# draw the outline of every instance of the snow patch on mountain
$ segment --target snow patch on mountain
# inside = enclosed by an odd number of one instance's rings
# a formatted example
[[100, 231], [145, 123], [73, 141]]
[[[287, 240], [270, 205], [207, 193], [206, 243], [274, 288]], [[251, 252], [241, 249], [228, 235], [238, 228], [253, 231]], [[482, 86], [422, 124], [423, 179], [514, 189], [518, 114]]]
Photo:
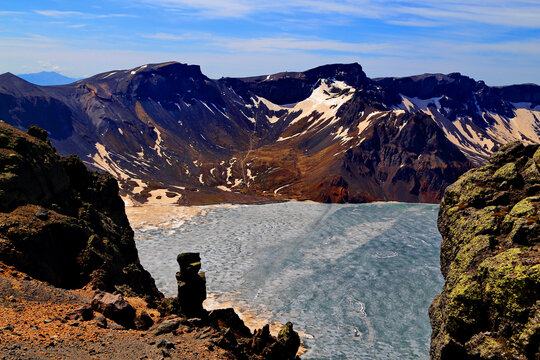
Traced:
[[105, 79], [109, 77], [114, 75], [115, 74], [117, 73], [115, 72], [111, 72], [107, 74], [101, 79]]
[[[172, 205], [176, 204], [178, 200], [183, 196], [177, 193], [172, 193], [166, 189], [158, 189], [150, 191], [150, 196], [147, 201], [147, 204], [152, 205]], [[174, 194], [172, 197], [167, 196], [167, 193]]]
[[[287, 111], [286, 115], [288, 115], [290, 110], [290, 108], [285, 106], [282, 106], [275, 104], [268, 100], [262, 97], [257, 96], [254, 98], [252, 98], [253, 102], [256, 107], [260, 107], [261, 102], [269, 110], [274, 113], [278, 112]], [[276, 123], [278, 121], [285, 116], [281, 115], [283, 116], [278, 116], [274, 114], [275, 115], [269, 116], [267, 116], [267, 120], [272, 124]]]
[[120, 167], [120, 166], [113, 161], [109, 153], [106, 149], [105, 146], [99, 143], [95, 143], [96, 153], [92, 155], [87, 156], [92, 160], [92, 164], [96, 167], [104, 171], [110, 172], [112, 174], [117, 178], [125, 180], [131, 177], [133, 175], [128, 174], [128, 172]]
[[[329, 80], [323, 79], [318, 87], [314, 89], [309, 97], [302, 101], [297, 103], [292, 107], [287, 109], [292, 113], [296, 114], [296, 118], [290, 122], [289, 126], [294, 124], [305, 118], [312, 121], [307, 130], [287, 137], [279, 137], [277, 141], [282, 141], [306, 134], [307, 132], [315, 130], [319, 131], [339, 121], [339, 118], [336, 116], [339, 109], [346, 103], [352, 99], [356, 90], [342, 81]], [[316, 127], [319, 125], [325, 125], [322, 127]]]
[[316, 88], [313, 91], [309, 98], [296, 104], [291, 110], [291, 112], [296, 112], [300, 111], [296, 119], [292, 121], [290, 125], [294, 124], [302, 119], [302, 115], [307, 116], [313, 115], [315, 112], [323, 115], [317, 119], [316, 123], [320, 123], [326, 120], [334, 118], [334, 122], [337, 121], [336, 116], [338, 109], [347, 102], [352, 99], [355, 89], [349, 86], [345, 82], [339, 81], [321, 80], [320, 85]]
[[161, 147], [163, 142], [161, 135], [161, 133], [158, 129], [154, 127], [154, 129], [153, 129], [157, 136], [154, 146], [152, 149], [157, 152], [158, 156], [163, 157], [162, 151]]
[[540, 143], [540, 106], [533, 107], [531, 103], [511, 103], [515, 108], [515, 117], [508, 117], [480, 108], [476, 96], [474, 97], [477, 114], [486, 122], [486, 129], [481, 129], [475, 124], [470, 116], [459, 116], [453, 121], [445, 117], [440, 101], [444, 96], [427, 99], [413, 98], [402, 95], [402, 103], [396, 107], [412, 113], [422, 112], [430, 116], [441, 128], [445, 133], [446, 137], [459, 148], [471, 159], [482, 164], [498, 146], [513, 141], [521, 141], [527, 144]]
[[430, 106], [434, 106], [436, 109], [440, 109], [441, 107], [440, 101], [444, 96], [430, 98], [428, 99], [421, 99], [417, 97], [411, 98], [401, 94], [400, 95], [402, 99], [402, 103], [397, 106], [397, 109], [401, 109], [411, 113], [420, 112], [429, 112]]

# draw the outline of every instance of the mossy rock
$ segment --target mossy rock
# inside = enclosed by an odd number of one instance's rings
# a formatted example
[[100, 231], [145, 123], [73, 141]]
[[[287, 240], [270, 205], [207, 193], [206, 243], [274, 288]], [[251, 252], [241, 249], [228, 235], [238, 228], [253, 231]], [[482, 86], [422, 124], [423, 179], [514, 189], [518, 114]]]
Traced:
[[478, 235], [480, 236], [475, 236], [472, 240], [461, 247], [457, 255], [452, 263], [450, 274], [454, 277], [447, 279], [447, 282], [451, 284], [455, 282], [456, 278], [460, 274], [465, 273], [467, 269], [471, 266], [476, 258], [477, 254], [488, 251], [490, 247], [492, 237], [488, 235]]
[[481, 286], [473, 276], [464, 275], [457, 280], [448, 296], [448, 301], [447, 322], [446, 327], [450, 335], [455, 338], [463, 338], [473, 333], [478, 322], [476, 315], [480, 311], [479, 306], [482, 296]]
[[517, 178], [518, 174], [515, 163], [507, 163], [496, 171], [493, 176], [496, 180], [501, 181], [513, 181]]
[[522, 327], [515, 332], [511, 339], [512, 343], [518, 348], [522, 349], [526, 356], [531, 359], [535, 357], [535, 352], [537, 353], [540, 346], [540, 300], [538, 300], [532, 310], [528, 320], [523, 327]]
[[512, 229], [510, 233], [507, 238], [507, 243], [513, 243], [523, 245], [533, 245], [540, 240], [537, 235], [540, 230], [540, 226], [538, 223], [538, 218], [536, 217], [525, 219], [521, 218], [514, 221]]
[[517, 217], [530, 217], [538, 214], [540, 206], [540, 196], [531, 196], [533, 197], [528, 197], [518, 202], [512, 209], [509, 214], [510, 216]]
[[537, 164], [535, 165], [540, 166], [540, 148], [538, 149], [537, 149], [533, 156], [533, 161]]
[[488, 360], [513, 359], [512, 354], [508, 350], [508, 345], [506, 340], [501, 337], [493, 338], [490, 333], [481, 333], [472, 337], [470, 341], [466, 344], [469, 354], [475, 357]]
[[528, 310], [537, 300], [540, 295], [540, 265], [531, 266], [523, 265], [519, 256], [523, 251], [519, 248], [512, 248], [493, 257], [488, 258], [481, 263], [478, 270], [484, 279], [485, 295], [494, 306], [499, 309], [500, 315], [509, 317], [518, 316], [523, 312]]
[[469, 171], [448, 188], [442, 200], [437, 223], [443, 239], [441, 246], [441, 270], [446, 282], [441, 294], [435, 297], [429, 312], [433, 329], [431, 348], [431, 360], [473, 359], [540, 359], [540, 246], [540, 185], [539, 181], [540, 145], [524, 146], [517, 142], [503, 147], [499, 153], [493, 155], [488, 166]]
[[523, 177], [526, 182], [531, 183], [536, 183], [540, 182], [540, 171], [539, 167], [536, 163], [532, 162], [523, 173]]

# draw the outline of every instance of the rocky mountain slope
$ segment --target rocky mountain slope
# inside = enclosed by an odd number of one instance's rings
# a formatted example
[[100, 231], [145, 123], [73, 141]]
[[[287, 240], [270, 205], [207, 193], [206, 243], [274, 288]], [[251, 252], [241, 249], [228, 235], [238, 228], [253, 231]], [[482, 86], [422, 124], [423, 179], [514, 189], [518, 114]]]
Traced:
[[123, 193], [131, 196], [131, 201], [192, 204], [210, 202], [256, 202], [276, 198], [292, 198], [331, 202], [386, 200], [438, 202], [446, 186], [471, 167], [484, 163], [491, 153], [507, 142], [517, 140], [527, 143], [540, 143], [540, 86], [522, 85], [494, 88], [459, 74], [428, 74], [404, 78], [369, 79], [358, 64], [334, 64], [296, 73], [290, 72], [258, 77], [210, 79], [203, 74], [198, 66], [170, 63], [144, 65], [134, 69], [107, 72], [66, 86], [39, 87], [9, 74], [0, 75], [0, 119], [23, 130], [34, 123], [46, 129], [60, 154], [76, 153], [90, 167], [111, 172], [120, 182]]
[[124, 210], [124, 204], [118, 194], [117, 181], [107, 173], [91, 173], [76, 156], [61, 157], [57, 155], [47, 139], [47, 132], [36, 127], [30, 127], [26, 134], [4, 123], [0, 123], [0, 261], [15, 267], [37, 279], [65, 288], [80, 288], [86, 285], [111, 291], [118, 290], [156, 300], [162, 297], [149, 273], [140, 265], [132, 231]]
[[519, 143], [511, 143], [492, 156], [487, 166], [469, 171], [447, 189], [441, 204], [438, 221], [438, 226], [443, 238], [441, 253], [441, 269], [446, 282], [441, 295], [436, 296], [429, 311], [433, 329], [431, 345], [431, 358], [435, 360], [444, 359], [540, 359], [540, 146], [524, 146]]

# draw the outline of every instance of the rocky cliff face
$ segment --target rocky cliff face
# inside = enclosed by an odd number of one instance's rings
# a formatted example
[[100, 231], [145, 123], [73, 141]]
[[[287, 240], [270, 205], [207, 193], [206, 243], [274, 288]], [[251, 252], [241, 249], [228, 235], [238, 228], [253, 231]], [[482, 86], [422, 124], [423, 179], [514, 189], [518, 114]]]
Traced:
[[329, 202], [388, 200], [420, 202], [439, 202], [445, 187], [472, 166], [485, 163], [490, 154], [504, 144], [516, 140], [531, 144], [540, 143], [540, 87], [533, 84], [495, 88], [460, 74], [427, 74], [402, 78], [369, 79], [359, 64], [331, 64], [300, 72], [289, 72], [246, 78], [208, 79], [198, 66], [169, 62], [145, 65], [132, 69], [106, 72], [68, 85], [39, 87], [9, 74], [0, 75], [0, 118], [22, 130], [35, 123], [47, 130], [53, 144], [61, 154], [77, 154], [89, 167], [110, 172], [120, 183], [122, 195], [130, 195], [132, 201], [189, 204], [220, 202], [254, 202], [285, 198], [305, 199]]
[[437, 225], [443, 237], [441, 252], [441, 269], [446, 282], [441, 295], [436, 296], [429, 311], [433, 329], [431, 347], [431, 359], [540, 359], [540, 147], [511, 143], [490, 158], [488, 165], [468, 172], [447, 189], [442, 201]]
[[139, 262], [132, 231], [124, 210], [124, 204], [118, 194], [119, 189], [116, 181], [110, 174], [89, 172], [80, 159], [74, 156], [60, 157], [47, 139], [47, 132], [34, 126], [24, 133], [0, 121], [0, 261], [13, 266], [33, 277], [63, 288], [79, 288], [87, 285], [106, 290], [119, 290], [152, 298], [161, 298], [152, 278]]

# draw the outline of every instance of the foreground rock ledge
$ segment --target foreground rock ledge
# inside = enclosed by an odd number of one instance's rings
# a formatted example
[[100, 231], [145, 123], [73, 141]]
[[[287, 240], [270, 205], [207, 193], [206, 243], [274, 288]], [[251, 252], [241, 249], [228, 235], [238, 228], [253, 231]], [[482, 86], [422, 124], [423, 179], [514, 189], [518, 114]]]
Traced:
[[47, 139], [47, 132], [36, 127], [30, 127], [26, 134], [0, 121], [0, 261], [13, 266], [35, 278], [63, 288], [80, 288], [87, 285], [92, 288], [113, 291], [119, 290], [123, 292], [158, 300], [162, 297], [150, 275], [140, 264], [132, 230], [126, 216], [123, 202], [118, 194], [118, 183], [109, 173], [89, 172], [77, 156], [60, 157]]
[[511, 143], [492, 156], [487, 166], [469, 171], [447, 189], [441, 204], [438, 221], [438, 226], [443, 238], [441, 249], [441, 269], [446, 282], [441, 295], [436, 296], [429, 310], [433, 331], [431, 342], [431, 358], [435, 360], [470, 359], [540, 359], [540, 194], [540, 147]]

